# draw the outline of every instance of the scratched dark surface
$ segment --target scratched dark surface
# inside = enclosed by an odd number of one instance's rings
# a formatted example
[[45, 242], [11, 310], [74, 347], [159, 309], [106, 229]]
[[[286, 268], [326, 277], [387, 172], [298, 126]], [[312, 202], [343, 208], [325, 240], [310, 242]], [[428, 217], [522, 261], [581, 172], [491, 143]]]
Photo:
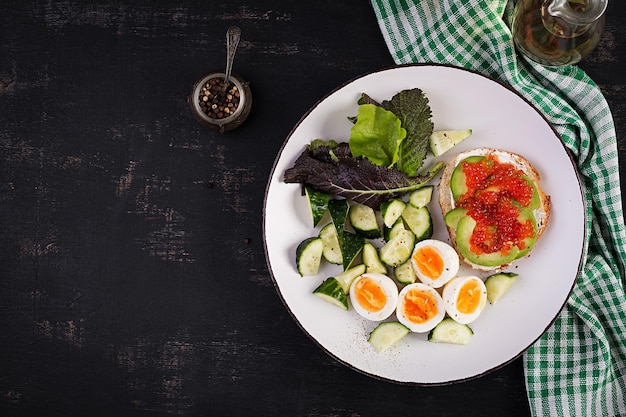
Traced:
[[[293, 126], [307, 109], [332, 89], [358, 75], [393, 64], [368, 1], [319, 0], [311, 2], [269, 0], [223, 1], [58, 1], [0, 0], [0, 416], [261, 416], [377, 416], [419, 411], [421, 416], [529, 415], [521, 359], [477, 380], [441, 387], [402, 386], [372, 379], [335, 361], [303, 333], [279, 300], [266, 265], [262, 239], [262, 210], [265, 187], [276, 153]], [[186, 99], [194, 82], [206, 73], [224, 66], [226, 28], [237, 23], [243, 33], [234, 68], [252, 83], [254, 104], [251, 116], [241, 128], [223, 135], [202, 128], [189, 114]], [[626, 157], [626, 7], [610, 1], [606, 30], [600, 47], [582, 65], [605, 92], [614, 115], [622, 157]]]

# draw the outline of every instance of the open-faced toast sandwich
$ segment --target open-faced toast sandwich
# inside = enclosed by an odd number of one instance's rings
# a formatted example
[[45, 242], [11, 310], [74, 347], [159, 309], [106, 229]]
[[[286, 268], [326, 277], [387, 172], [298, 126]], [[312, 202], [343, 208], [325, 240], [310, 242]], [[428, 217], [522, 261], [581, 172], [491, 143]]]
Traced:
[[495, 271], [503, 269], [515, 261], [528, 255], [546, 228], [550, 214], [550, 199], [539, 186], [540, 175], [530, 162], [520, 155], [499, 149], [485, 148], [477, 148], [460, 153], [449, 162], [443, 172], [439, 188], [439, 201], [452, 244], [463, 261], [475, 269], [486, 271]]

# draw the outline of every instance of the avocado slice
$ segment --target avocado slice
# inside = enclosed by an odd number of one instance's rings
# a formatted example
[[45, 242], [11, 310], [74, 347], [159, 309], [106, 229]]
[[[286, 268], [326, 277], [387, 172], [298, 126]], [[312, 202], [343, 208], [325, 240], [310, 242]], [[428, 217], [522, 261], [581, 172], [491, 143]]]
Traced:
[[481, 155], [474, 155], [476, 156], [471, 156], [464, 159], [456, 166], [450, 178], [450, 189], [452, 193], [454, 201], [458, 201], [461, 196], [467, 192], [466, 182], [466, 178], [462, 168], [464, 162], [469, 163], [475, 163], [480, 161], [484, 159], [485, 157]]
[[520, 250], [517, 258], [521, 258], [527, 255], [532, 249], [536, 241], [537, 237], [537, 227], [536, 220], [531, 209], [523, 207], [518, 205], [520, 212], [518, 216], [518, 221], [523, 224], [530, 220], [533, 225], [533, 236], [524, 239], [525, 245], [524, 249]]
[[[476, 163], [482, 161], [486, 156], [476, 155], [475, 156], [471, 156], [464, 159], [456, 166], [450, 178], [450, 189], [452, 193], [454, 201], [458, 201], [460, 197], [467, 192], [466, 179], [463, 169], [463, 163]], [[524, 174], [521, 176], [533, 190], [533, 194], [531, 202], [528, 206], [529, 209], [534, 210], [540, 207], [541, 204], [540, 197], [534, 182], [528, 175]], [[498, 192], [500, 191], [499, 187], [493, 186], [483, 190], [488, 191]]]
[[[537, 188], [535, 184], [528, 175], [524, 174], [520, 177], [532, 188], [533, 192], [530, 203], [526, 207], [532, 210], [538, 209], [540, 207], [541, 203], [539, 195]], [[482, 190], [477, 193], [490, 192], [498, 193], [502, 191], [500, 187], [496, 185], [492, 185]]]
[[471, 251], [471, 237], [477, 222], [471, 216], [465, 216], [459, 219], [456, 230], [456, 235], [455, 239], [458, 248], [463, 257], [474, 264], [489, 267], [494, 267], [509, 263], [517, 259], [520, 251], [517, 246], [513, 246], [507, 254], [503, 254], [499, 252], [484, 254], [477, 254]]
[[535, 184], [527, 175], [523, 175], [522, 177], [528, 184], [528, 185], [532, 187], [533, 191], [533, 195], [530, 203], [527, 207], [531, 210], [535, 210], [539, 208], [541, 204], [540, 198]]
[[457, 229], [458, 221], [467, 214], [468, 209], [459, 207], [456, 207], [445, 214], [444, 219], [446, 226], [447, 226], [453, 229]]

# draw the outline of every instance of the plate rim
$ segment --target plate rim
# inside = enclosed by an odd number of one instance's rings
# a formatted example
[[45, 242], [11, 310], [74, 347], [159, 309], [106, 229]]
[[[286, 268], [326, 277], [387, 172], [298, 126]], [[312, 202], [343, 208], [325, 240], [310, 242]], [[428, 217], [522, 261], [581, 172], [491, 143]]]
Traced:
[[[585, 198], [584, 189], [574, 157], [563, 141], [561, 136], [543, 113], [531, 102], [511, 86], [495, 78], [472, 69], [449, 64], [423, 62], [425, 63], [411, 63], [387, 66], [358, 75], [340, 84], [325, 94], [311, 106], [307, 110], [292, 127], [279, 149], [273, 162], [265, 189], [262, 216], [262, 236], [267, 267], [274, 287], [287, 311], [298, 326], [318, 347], [333, 359], [347, 367], [371, 378], [400, 385], [415, 386], [443, 386], [455, 384], [477, 379], [505, 367], [519, 358], [542, 337], [555, 322], [570, 298], [579, 276], [584, 262], [584, 256], [588, 243], [587, 235], [588, 221], [588, 204]], [[362, 369], [339, 357], [324, 346], [311, 334], [297, 318], [284, 296], [276, 278], [270, 261], [266, 238], [267, 204], [268, 195], [273, 178], [285, 148], [294, 134], [300, 126], [315, 109], [329, 97], [338, 91], [358, 80], [374, 74], [402, 69], [410, 67], [442, 67], [461, 71], [482, 77], [508, 90], [521, 99], [541, 117], [557, 138], [559, 143], [564, 150], [573, 169], [581, 197], [583, 211], [582, 244], [575, 275], [568, 290], [567, 295], [556, 313], [534, 340], [509, 359], [474, 375], [438, 382], [402, 381], [375, 374]]]

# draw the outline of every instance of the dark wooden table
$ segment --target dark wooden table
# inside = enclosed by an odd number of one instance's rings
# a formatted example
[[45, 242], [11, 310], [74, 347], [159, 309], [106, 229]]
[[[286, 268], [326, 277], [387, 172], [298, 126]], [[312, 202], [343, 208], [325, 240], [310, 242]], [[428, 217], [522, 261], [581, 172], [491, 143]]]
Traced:
[[[476, 380], [440, 387], [403, 386], [370, 378], [335, 361], [302, 332], [278, 298], [264, 258], [261, 219], [265, 187], [276, 153], [298, 119], [327, 92], [358, 75], [394, 64], [380, 34], [370, 2], [358, 0], [299, 2], [273, 0], [195, 1], [64, 1], [0, 0], [0, 416], [271, 416], [373, 416], [418, 413], [423, 416], [529, 416], [521, 359]], [[224, 67], [226, 27], [239, 24], [243, 33], [234, 68], [251, 82], [255, 104], [248, 120], [241, 128], [223, 135], [204, 128], [191, 118], [186, 99], [194, 82], [209, 71]], [[626, 159], [626, 8], [610, 1], [606, 31], [599, 49], [581, 65], [602, 88], [613, 110], [622, 157]]]

